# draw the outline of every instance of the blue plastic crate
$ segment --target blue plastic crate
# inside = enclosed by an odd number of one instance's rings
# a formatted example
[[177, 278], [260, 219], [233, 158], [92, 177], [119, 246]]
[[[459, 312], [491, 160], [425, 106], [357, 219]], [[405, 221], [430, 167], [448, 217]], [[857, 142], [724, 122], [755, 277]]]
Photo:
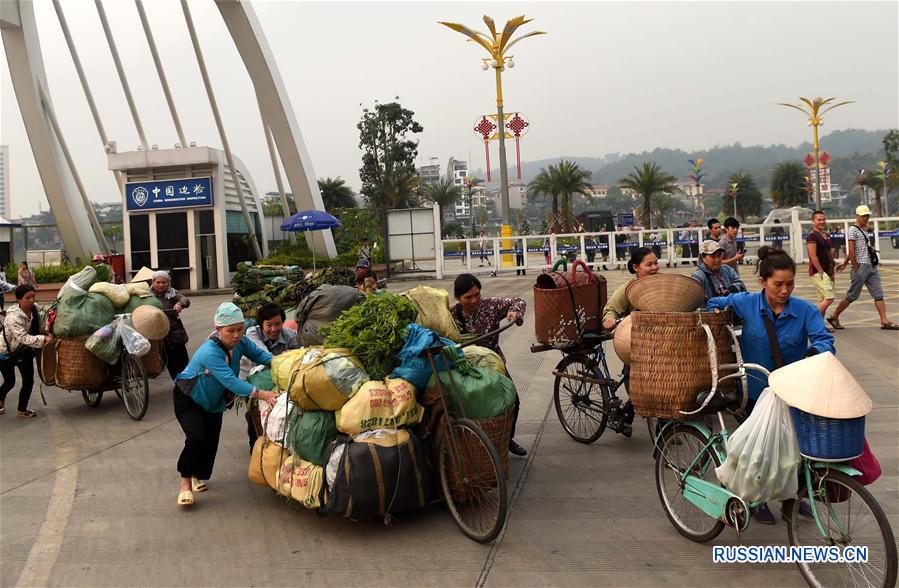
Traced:
[[790, 407], [791, 416], [798, 439], [801, 454], [807, 457], [816, 459], [836, 461], [853, 459], [863, 453], [865, 436], [865, 416], [851, 419], [837, 419], [818, 416]]

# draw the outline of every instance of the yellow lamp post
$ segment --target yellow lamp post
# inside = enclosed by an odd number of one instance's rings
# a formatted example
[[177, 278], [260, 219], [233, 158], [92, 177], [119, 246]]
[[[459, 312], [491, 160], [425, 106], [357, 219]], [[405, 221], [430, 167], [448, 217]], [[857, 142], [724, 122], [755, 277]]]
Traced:
[[[511, 216], [509, 206], [509, 188], [505, 146], [505, 121], [503, 111], [502, 80], [501, 75], [505, 68], [514, 68], [513, 56], [506, 53], [515, 44], [525, 38], [547, 33], [540, 31], [531, 32], [512, 39], [514, 34], [518, 28], [532, 20], [521, 16], [508, 20], [501, 32], [497, 32], [493, 19], [484, 14], [483, 18], [489, 32], [475, 31], [459, 23], [439, 22], [443, 25], [468, 37], [487, 51], [490, 57], [482, 58], [482, 70], [493, 68], [495, 73], [500, 163], [501, 185], [500, 193], [502, 213], [501, 237], [512, 237]], [[503, 261], [508, 257], [511, 263], [511, 255], [503, 255]], [[511, 244], [507, 247], [505, 243], [503, 247], [507, 249]]]
[[808, 117], [808, 125], [813, 127], [813, 142], [816, 176], [814, 186], [815, 203], [816, 209], [821, 210], [820, 190], [821, 174], [819, 155], [819, 136], [818, 127], [823, 125], [823, 115], [833, 109], [843, 105], [852, 103], [855, 101], [845, 101], [837, 103], [832, 103], [837, 97], [826, 98], [818, 97], [813, 100], [803, 97], [798, 98], [804, 104], [798, 105], [786, 103], [777, 103], [780, 105], [796, 109]]

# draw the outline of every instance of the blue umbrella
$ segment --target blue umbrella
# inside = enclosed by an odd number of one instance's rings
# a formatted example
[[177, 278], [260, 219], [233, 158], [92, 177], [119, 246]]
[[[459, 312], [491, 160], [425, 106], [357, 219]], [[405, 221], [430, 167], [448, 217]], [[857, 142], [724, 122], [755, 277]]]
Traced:
[[[282, 223], [280, 227], [282, 231], [295, 232], [320, 231], [342, 226], [342, 224], [338, 219], [324, 211], [316, 210], [299, 211], [287, 219]], [[315, 255], [313, 250], [313, 269], [315, 269]]]

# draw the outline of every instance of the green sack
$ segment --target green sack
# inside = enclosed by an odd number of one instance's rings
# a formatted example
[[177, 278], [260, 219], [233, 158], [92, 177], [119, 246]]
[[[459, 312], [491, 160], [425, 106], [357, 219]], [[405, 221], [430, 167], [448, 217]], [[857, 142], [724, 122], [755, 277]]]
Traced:
[[67, 290], [60, 298], [57, 308], [57, 317], [53, 325], [53, 335], [60, 337], [75, 337], [89, 335], [112, 322], [115, 316], [115, 309], [111, 301], [104, 294], [94, 293], [79, 293], [73, 290]]
[[164, 310], [162, 303], [154, 295], [142, 298], [136, 294], [132, 294], [129, 301], [121, 312], [129, 314], [133, 312], [137, 307], [144, 305], [150, 305], [160, 309], [160, 310]]
[[294, 417], [289, 428], [288, 439], [288, 446], [292, 454], [314, 464], [322, 466], [326, 464], [328, 455], [327, 451], [328, 447], [338, 435], [334, 413], [329, 411], [308, 411]]
[[272, 379], [272, 373], [270, 368], [265, 368], [265, 369], [253, 374], [248, 377], [248, 382], [259, 390], [268, 391], [277, 391]]
[[[450, 396], [451, 409], [459, 416], [463, 414], [459, 407], [459, 402], [464, 409], [465, 417], [471, 419], [489, 419], [512, 410], [517, 396], [515, 386], [511, 379], [491, 369], [478, 366], [465, 359], [458, 359], [449, 371], [439, 372], [441, 380]], [[433, 374], [428, 385], [429, 390], [437, 387]], [[454, 389], [448, 382], [449, 377], [453, 377]]]

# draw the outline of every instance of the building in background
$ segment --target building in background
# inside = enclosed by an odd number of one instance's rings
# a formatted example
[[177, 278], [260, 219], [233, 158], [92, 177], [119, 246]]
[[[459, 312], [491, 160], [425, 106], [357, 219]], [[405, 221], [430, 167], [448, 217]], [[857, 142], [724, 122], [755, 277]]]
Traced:
[[10, 192], [9, 175], [9, 149], [8, 145], [0, 145], [0, 216], [7, 218], [11, 218]]
[[419, 167], [417, 171], [422, 185], [436, 184], [440, 181], [441, 175], [439, 160], [437, 157], [431, 157], [429, 164]]
[[471, 211], [469, 207], [469, 199], [468, 186], [466, 182], [468, 175], [468, 163], [465, 161], [457, 160], [450, 156], [446, 170], [446, 177], [451, 180], [455, 186], [457, 186], [462, 195], [455, 205], [455, 215], [457, 219], [466, 219], [470, 217]]

